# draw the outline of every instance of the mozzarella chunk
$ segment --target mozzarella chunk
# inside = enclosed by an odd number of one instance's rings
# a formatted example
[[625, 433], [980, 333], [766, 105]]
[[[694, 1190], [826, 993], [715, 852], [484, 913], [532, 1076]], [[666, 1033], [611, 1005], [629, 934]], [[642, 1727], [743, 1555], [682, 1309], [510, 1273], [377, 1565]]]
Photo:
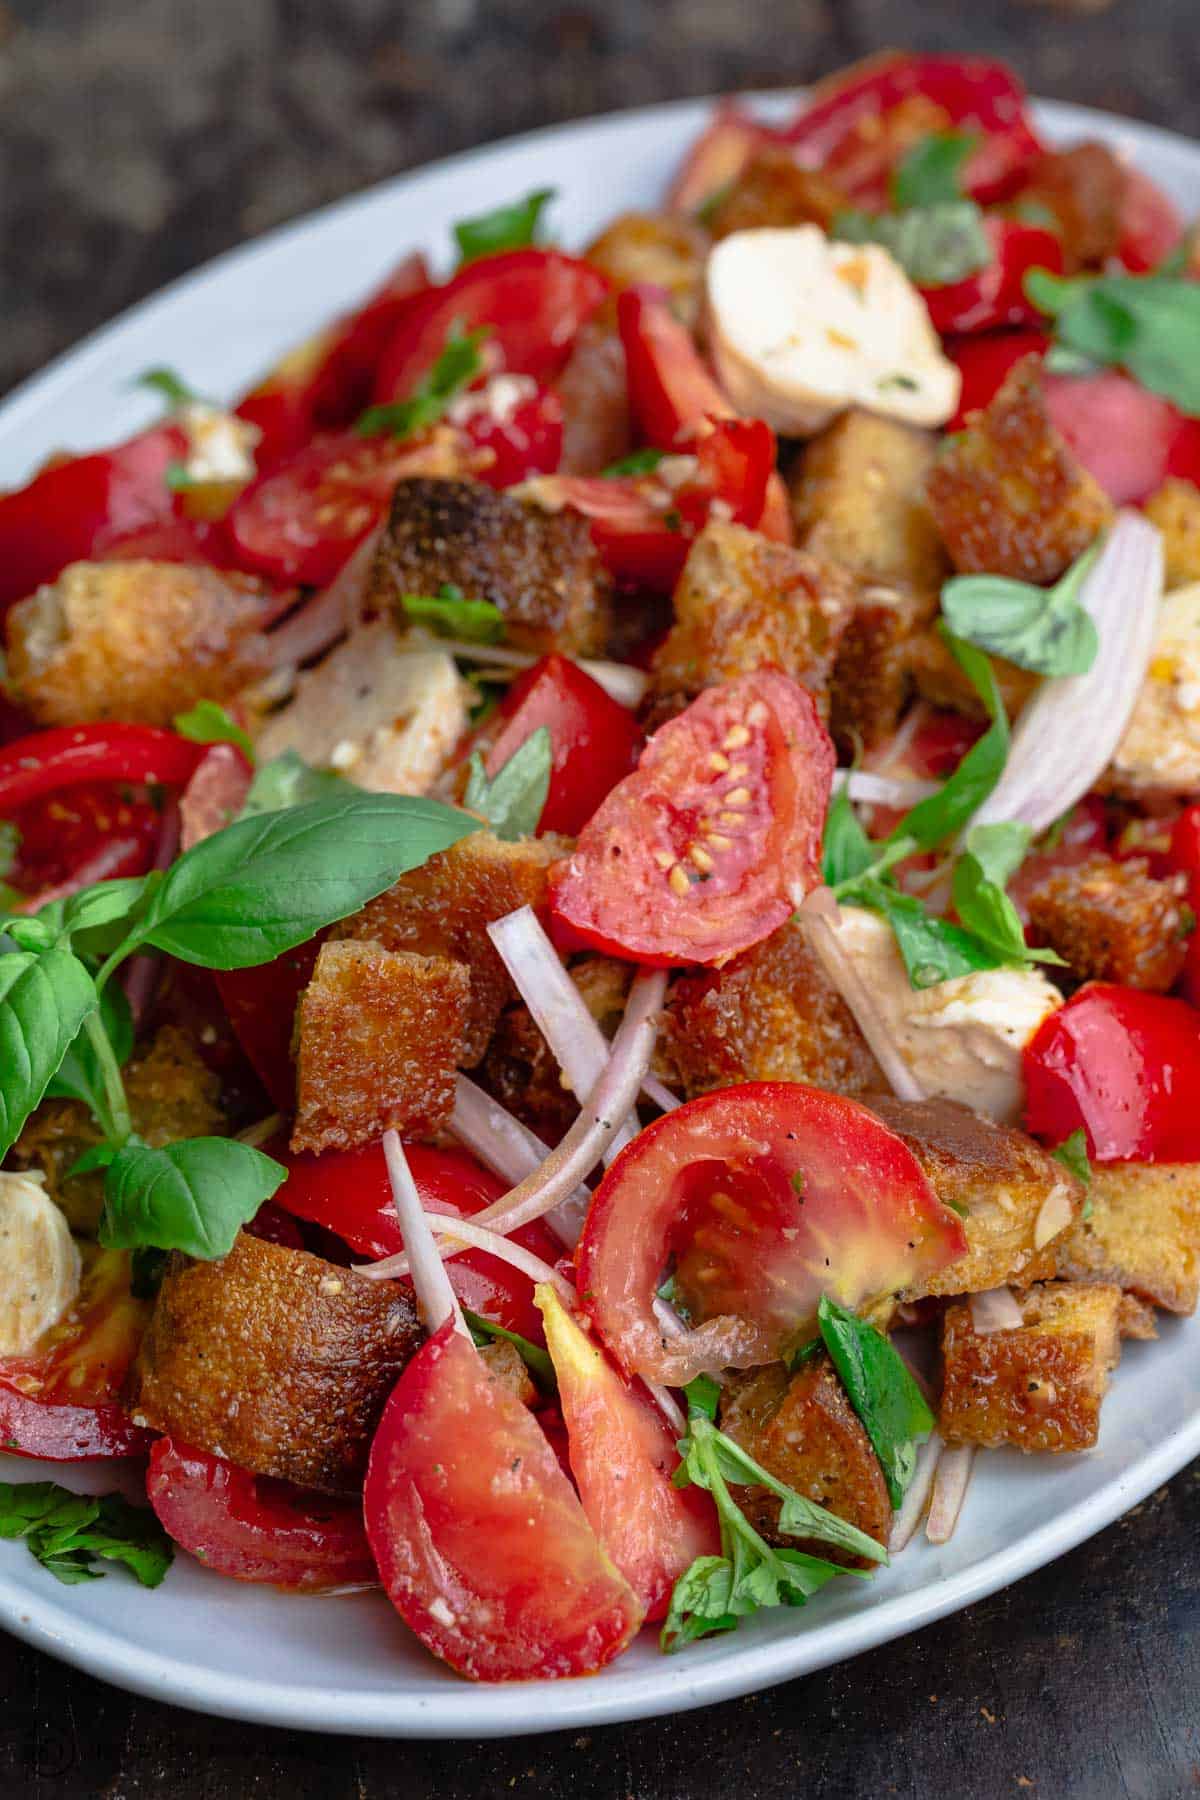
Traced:
[[953, 1098], [1002, 1123], [1017, 1122], [1022, 1105], [1021, 1054], [1043, 1020], [1063, 1003], [1060, 994], [1040, 971], [1003, 968], [969, 974], [918, 991], [912, 988], [891, 927], [884, 919], [862, 908], [843, 906], [837, 937], [865, 981], [901, 1055], [928, 1096]]
[[179, 409], [175, 419], [188, 437], [189, 451], [184, 465], [188, 479], [196, 484], [221, 483], [245, 484], [256, 474], [254, 451], [262, 435], [258, 427], [228, 412], [200, 401], [191, 401]]
[[707, 264], [707, 299], [711, 344], [719, 376], [732, 405], [744, 415], [762, 418], [781, 434], [804, 437], [814, 435], [851, 404], [924, 427], [944, 424], [956, 411], [962, 382], [958, 370], [944, 355], [922, 298], [895, 260], [882, 246], [832, 243], [816, 225], [734, 232], [717, 243]]
[[1113, 774], [1117, 785], [1126, 790], [1155, 790], [1178, 794], [1200, 791], [1200, 586], [1199, 582], [1174, 591], [1164, 599], [1151, 660], [1129, 724], [1113, 758]]
[[333, 768], [359, 786], [373, 791], [413, 794], [426, 792], [449, 758], [468, 722], [465, 687], [450, 656], [441, 650], [402, 651], [390, 622], [382, 619], [355, 632], [314, 669], [298, 676], [294, 698], [262, 726], [255, 747], [262, 761], [292, 749], [314, 766]]
[[33, 1350], [41, 1336], [67, 1312], [78, 1296], [81, 1280], [81, 1257], [64, 1215], [34, 1176], [0, 1171], [0, 1355], [23, 1355]]

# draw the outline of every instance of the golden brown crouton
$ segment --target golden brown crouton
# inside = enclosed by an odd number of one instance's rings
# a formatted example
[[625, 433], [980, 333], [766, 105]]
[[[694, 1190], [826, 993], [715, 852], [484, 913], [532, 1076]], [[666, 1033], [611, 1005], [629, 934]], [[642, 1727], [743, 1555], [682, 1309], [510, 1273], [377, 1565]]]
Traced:
[[[722, 1390], [719, 1422], [722, 1429], [779, 1481], [886, 1545], [893, 1517], [883, 1473], [869, 1440], [824, 1352], [809, 1359], [790, 1378], [783, 1364], [774, 1364], [733, 1378]], [[737, 1498], [754, 1526], [770, 1542], [800, 1549], [849, 1566], [866, 1567], [869, 1563], [823, 1543], [803, 1541], [777, 1532], [780, 1501], [763, 1487], [740, 1487]]]
[[376, 1424], [396, 1379], [422, 1337], [411, 1292], [394, 1282], [377, 1283], [307, 1252], [271, 1243], [242, 1232], [226, 1257], [208, 1263], [172, 1256], [130, 1383], [128, 1398], [135, 1420], [261, 1475], [277, 1477], [325, 1493], [355, 1492], [360, 1485]]
[[[565, 1133], [578, 1111], [577, 1097], [564, 1085], [562, 1069], [524, 1003], [517, 1002], [506, 1007], [501, 1014], [481, 1066], [481, 1082], [494, 1097], [546, 1141], [554, 1144]], [[569, 974], [594, 1019], [611, 1039], [621, 1019], [633, 971], [632, 965], [600, 956], [586, 956], [571, 966]]]
[[1058, 578], [1111, 520], [1112, 506], [1094, 478], [1078, 462], [1050, 420], [1043, 398], [1039, 360], [1029, 357], [1015, 367], [987, 408], [971, 417], [964, 431], [947, 441], [926, 485], [931, 507], [955, 567], [962, 572], [986, 572], [1043, 584]]
[[1154, 1341], [1158, 1336], [1155, 1311], [1150, 1305], [1131, 1293], [1122, 1292], [1118, 1318], [1119, 1334], [1122, 1340]]
[[49, 726], [113, 719], [163, 726], [203, 697], [221, 701], [263, 673], [270, 664], [261, 628], [266, 612], [258, 583], [203, 567], [140, 561], [71, 564], [56, 581], [16, 604], [7, 615], [7, 638], [11, 672], [23, 704], [40, 725]]
[[1165, 561], [1165, 583], [1167, 591], [1200, 581], [1200, 490], [1193, 482], [1172, 477], [1149, 498], [1144, 507], [1146, 516], [1163, 534]]
[[1056, 1246], [1059, 1272], [1073, 1280], [1111, 1282], [1158, 1307], [1177, 1314], [1193, 1314], [1200, 1296], [1200, 1164], [1128, 1164], [1094, 1167], [1089, 1192], [1091, 1208], [1088, 1218], [1080, 1217]]
[[774, 1080], [803, 1081], [852, 1095], [883, 1084], [878, 1066], [844, 1001], [826, 978], [798, 926], [788, 923], [722, 970], [677, 978], [670, 991], [659, 1042], [663, 1064], [689, 1097], [747, 1081]]
[[584, 253], [585, 259], [606, 275], [616, 291], [645, 282], [666, 289], [676, 314], [689, 325], [695, 324], [700, 309], [704, 266], [709, 244], [708, 235], [699, 225], [679, 215], [631, 212], [617, 217]]
[[515, 990], [487, 933], [487, 924], [524, 905], [544, 908], [548, 868], [565, 853], [568, 841], [555, 836], [506, 842], [483, 830], [465, 838], [407, 874], [390, 889], [334, 928], [334, 938], [374, 941], [387, 950], [415, 952], [425, 956], [450, 956], [466, 964], [470, 972], [470, 997], [459, 1066], [473, 1067], [483, 1055], [503, 1005], [515, 997]]
[[[219, 1103], [219, 1079], [205, 1064], [189, 1034], [176, 1026], [165, 1026], [131, 1058], [123, 1073], [134, 1130], [153, 1148], [184, 1138], [225, 1134], [229, 1128]], [[30, 1117], [10, 1153], [13, 1168], [39, 1168], [46, 1173], [48, 1191], [66, 1215], [76, 1233], [94, 1234], [103, 1204], [104, 1171], [99, 1170], [72, 1177], [68, 1173], [82, 1154], [100, 1142], [103, 1135], [86, 1107], [79, 1101], [52, 1099], [44, 1102]]]
[[979, 1115], [955, 1101], [941, 1099], [913, 1102], [873, 1094], [867, 1104], [909, 1145], [941, 1201], [963, 1216], [969, 1254], [898, 1297], [903, 1301], [988, 1290], [1014, 1281], [1023, 1285], [1048, 1278], [1056, 1271], [1057, 1239], [1084, 1204], [1084, 1185], [1050, 1154], [1021, 1132]]
[[828, 232], [836, 214], [849, 206], [845, 192], [820, 171], [802, 168], [788, 149], [766, 145], [756, 152], [729, 187], [720, 192], [705, 216], [714, 240], [740, 230], [787, 227], [811, 223]]
[[1097, 1442], [1101, 1401], [1120, 1355], [1119, 1328], [1121, 1293], [1115, 1285], [1053, 1283], [1033, 1287], [1021, 1299], [1022, 1327], [981, 1334], [975, 1330], [968, 1304], [949, 1307], [943, 1322], [944, 1381], [938, 1426], [948, 1442], [993, 1447], [1006, 1444], [1027, 1452], [1066, 1452], [1087, 1449]]
[[887, 741], [894, 734], [912, 690], [911, 662], [914, 644], [936, 614], [938, 602], [935, 594], [901, 587], [866, 585], [859, 592], [838, 651], [830, 688], [830, 730], [843, 755], [854, 757]]
[[324, 943], [297, 1012], [297, 1101], [290, 1147], [297, 1151], [352, 1147], [392, 1128], [414, 1137], [432, 1137], [448, 1120], [454, 1105], [454, 1074], [459, 1061], [470, 993], [470, 976], [465, 966], [448, 958], [388, 950], [378, 943], [344, 941]]
[[675, 623], [653, 660], [654, 693], [694, 698], [705, 688], [770, 663], [810, 689], [825, 710], [827, 686], [838, 644], [852, 611], [854, 591], [846, 577], [827, 563], [735, 524], [710, 523], [694, 542], [674, 592]]
[[445, 583], [456, 587], [468, 598], [490, 602], [500, 611], [511, 644], [536, 653], [588, 654], [603, 649], [608, 629], [610, 586], [584, 518], [569, 508], [554, 512], [475, 482], [413, 478], [397, 483], [388, 520], [378, 546], [368, 585], [367, 607], [378, 612], [395, 611], [399, 623], [408, 624], [400, 599], [406, 594], [435, 595]]
[[1033, 222], [1041, 222], [1040, 214], [1048, 215], [1044, 222], [1059, 235], [1068, 274], [1084, 267], [1102, 265], [1117, 249], [1121, 236], [1126, 175], [1122, 164], [1110, 147], [1088, 140], [1063, 151], [1048, 151], [1035, 163], [1018, 200], [1020, 211]]
[[1099, 852], [1079, 863], [1049, 870], [1025, 889], [1023, 897], [1036, 943], [1049, 946], [1061, 955], [1078, 979], [1116, 982], [1156, 992], [1167, 992], [1181, 973], [1187, 953], [1187, 940], [1194, 922], [1185, 904], [1188, 879], [1182, 874], [1159, 879], [1150, 876], [1148, 862], [1141, 858], [1118, 859]]
[[853, 407], [809, 443], [790, 482], [799, 543], [814, 554], [847, 569], [867, 584], [898, 585], [930, 594], [938, 590], [950, 567], [925, 496], [925, 487], [937, 456], [935, 433]]

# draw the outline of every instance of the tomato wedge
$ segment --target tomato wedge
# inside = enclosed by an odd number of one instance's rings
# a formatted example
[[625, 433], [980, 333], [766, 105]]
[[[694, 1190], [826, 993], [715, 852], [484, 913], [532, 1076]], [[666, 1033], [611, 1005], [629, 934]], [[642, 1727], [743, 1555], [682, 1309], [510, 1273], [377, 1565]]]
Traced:
[[769, 134], [760, 123], [742, 112], [731, 102], [723, 102], [716, 108], [708, 125], [687, 153], [668, 194], [667, 205], [670, 211], [695, 214], [739, 177], [758, 147]]
[[256, 1476], [233, 1464], [164, 1437], [151, 1449], [145, 1489], [153, 1509], [173, 1541], [215, 1572], [238, 1580], [312, 1593], [348, 1584], [373, 1583], [378, 1579], [358, 1503], [307, 1492], [286, 1482]]
[[77, 785], [57, 795], [47, 796], [8, 814], [20, 835], [14, 863], [4, 879], [23, 894], [48, 896], [79, 884], [80, 871], [94, 870], [103, 859], [104, 876], [91, 875], [90, 880], [139, 875], [151, 868], [161, 826], [160, 815], [148, 799], [129, 794], [128, 790], [115, 784], [100, 782]]
[[1042, 316], [1024, 293], [1025, 274], [1036, 268], [1062, 273], [1063, 253], [1061, 240], [1049, 230], [1014, 221], [989, 218], [983, 223], [992, 253], [991, 261], [982, 269], [960, 281], [945, 286], [920, 289], [935, 328], [941, 335], [982, 333], [1000, 328], [1037, 324]]
[[[766, 1082], [741, 1085], [695, 1099], [651, 1124], [616, 1159], [593, 1197], [577, 1253], [577, 1285], [585, 1311], [624, 1373], [679, 1386], [701, 1372], [768, 1363], [811, 1336], [819, 1298], [826, 1292], [848, 1307], [895, 1292], [967, 1253], [962, 1221], [939, 1201], [911, 1151], [882, 1121], [856, 1101], [799, 1083]], [[672, 1262], [676, 1294], [697, 1325], [684, 1336], [665, 1341], [653, 1310], [655, 1294]]]
[[720, 1534], [714, 1503], [702, 1488], [677, 1489], [670, 1480], [680, 1461], [674, 1434], [648, 1397], [627, 1385], [548, 1285], [536, 1289], [548, 1347], [558, 1380], [559, 1400], [567, 1432], [571, 1469], [587, 1516], [604, 1547], [637, 1594], [650, 1621], [665, 1617], [675, 1583], [698, 1556], [720, 1553]]
[[588, 947], [657, 966], [723, 962], [776, 930], [820, 876], [821, 837], [836, 758], [809, 692], [777, 670], [763, 669], [709, 689], [651, 738], [635, 770], [613, 790], [580, 835], [576, 850], [551, 873], [551, 916], [556, 938], [565, 947]]
[[1040, 330], [1023, 329], [950, 338], [944, 347], [947, 355], [959, 368], [962, 384], [958, 409], [946, 428], [953, 433], [962, 429], [970, 413], [985, 408], [994, 397], [1013, 367], [1029, 355], [1044, 356], [1051, 343], [1050, 335]]
[[[556, 390], [533, 383], [528, 377], [497, 377], [462, 396], [452, 407], [453, 421], [480, 453], [478, 479], [499, 490], [558, 469], [562, 455], [564, 427], [564, 406]], [[523, 383], [516, 391], [506, 383]]]
[[79, 1297], [69, 1313], [45, 1335], [35, 1354], [0, 1358], [0, 1449], [57, 1462], [144, 1455], [153, 1435], [135, 1425], [119, 1401], [123, 1383], [136, 1354], [149, 1312], [148, 1303], [134, 1298], [129, 1289], [129, 1257], [125, 1252], [85, 1250], [84, 1278]]
[[385, 1588], [397, 1610], [426, 1647], [465, 1676], [492, 1681], [582, 1675], [604, 1666], [629, 1644], [642, 1622], [643, 1610], [630, 1585], [611, 1563], [533, 1415], [491, 1375], [473, 1347], [446, 1322], [409, 1362], [386, 1406], [372, 1446], [364, 1492], [365, 1529]]
[[266, 964], [245, 969], [213, 972], [215, 984], [230, 1025], [253, 1069], [277, 1110], [290, 1115], [295, 1106], [295, 1071], [291, 1049], [296, 1008], [301, 993], [312, 977], [321, 941], [320, 936]]
[[1090, 376], [1045, 376], [1046, 405], [1052, 421], [1083, 466], [1093, 475], [1117, 505], [1142, 502], [1162, 484], [1171, 470], [1172, 453], [1186, 423], [1169, 400], [1152, 393], [1124, 374], [1107, 370]]
[[1200, 1069], [1200, 1012], [1183, 1001], [1113, 984], [1089, 983], [1044, 1021], [1025, 1051], [1023, 1061], [1026, 1090], [1026, 1129], [1056, 1145], [1082, 1126], [1087, 1135], [1089, 1153], [1095, 1161], [1200, 1162], [1200, 1108], [1197, 1104], [1197, 1074]]

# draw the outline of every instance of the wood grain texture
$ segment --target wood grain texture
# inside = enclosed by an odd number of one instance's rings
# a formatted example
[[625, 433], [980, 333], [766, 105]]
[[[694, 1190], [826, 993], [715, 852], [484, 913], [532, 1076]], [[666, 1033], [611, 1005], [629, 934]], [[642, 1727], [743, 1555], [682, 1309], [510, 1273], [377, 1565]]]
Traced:
[[[998, 0], [451, 0], [0, 0], [0, 390], [160, 283], [242, 239], [383, 176], [456, 149], [557, 119], [724, 88], [806, 80], [870, 49], [896, 42], [1008, 54], [1039, 93], [1083, 100], [1200, 135], [1200, 45], [1194, 0], [1118, 0], [1100, 12]], [[194, 1717], [126, 1695], [0, 1637], [0, 1794], [7, 1800], [243, 1800], [500, 1800], [534, 1794], [541, 1800], [750, 1800], [1028, 1796], [1035, 1800], [1161, 1800], [1200, 1789], [1200, 1468], [1192, 1468], [1091, 1544], [971, 1611], [821, 1675], [678, 1720], [482, 1745], [409, 1745], [304, 1736]]]

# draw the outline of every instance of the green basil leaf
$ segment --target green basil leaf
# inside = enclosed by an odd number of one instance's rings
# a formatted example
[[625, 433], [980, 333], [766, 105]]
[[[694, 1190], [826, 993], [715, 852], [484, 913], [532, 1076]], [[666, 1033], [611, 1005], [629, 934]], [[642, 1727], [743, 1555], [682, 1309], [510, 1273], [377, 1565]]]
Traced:
[[1055, 586], [1047, 590], [1009, 578], [986, 575], [954, 577], [942, 589], [942, 613], [946, 626], [958, 637], [1031, 671], [1053, 677], [1087, 673], [1100, 647], [1095, 623], [1080, 600], [1081, 587], [1099, 552], [1096, 544], [1080, 557]]
[[932, 850], [959, 833], [997, 784], [1007, 759], [1009, 744], [1009, 726], [991, 665], [986, 655], [942, 625], [940, 629], [945, 642], [984, 703], [991, 722], [988, 730], [971, 748], [938, 792], [917, 804], [892, 832], [891, 839], [912, 837], [921, 850]]
[[882, 1468], [893, 1508], [899, 1510], [915, 1469], [916, 1442], [933, 1431], [935, 1420], [912, 1374], [887, 1337], [827, 1296], [819, 1302], [818, 1319], [822, 1337], [851, 1403], [869, 1437]]
[[654, 472], [664, 459], [667, 453], [657, 449], [646, 447], [634, 451], [604, 468], [601, 473], [604, 478], [617, 478], [629, 476], [638, 476]]
[[1004, 888], [1025, 860], [1032, 837], [1032, 829], [1021, 821], [1009, 821], [973, 827], [966, 838], [966, 849], [978, 862], [987, 880]]
[[846, 242], [879, 244], [887, 250], [915, 284], [928, 288], [952, 285], [989, 266], [993, 257], [980, 208], [971, 201], [961, 200], [943, 204], [917, 207], [899, 214], [875, 214], [851, 211], [837, 214], [833, 223], [833, 238]]
[[176, 1249], [207, 1261], [229, 1252], [241, 1226], [249, 1221], [286, 1178], [287, 1169], [262, 1153], [234, 1139], [211, 1137], [181, 1140], [161, 1148], [131, 1143], [120, 1150], [107, 1169], [99, 1240], [104, 1247]]
[[505, 251], [526, 247], [537, 242], [542, 214], [547, 204], [556, 197], [557, 189], [548, 188], [533, 191], [523, 199], [497, 208], [488, 213], [460, 221], [452, 227], [462, 264]]
[[871, 881], [851, 890], [846, 898], [849, 903], [864, 906], [886, 918], [893, 931], [913, 989], [923, 989], [951, 979], [997, 967], [1004, 959], [973, 935], [954, 923], [929, 914], [918, 898], [905, 894], [887, 883]]
[[964, 927], [991, 951], [1000, 962], [1024, 966], [1032, 962], [1063, 965], [1063, 960], [1053, 949], [1028, 947], [1020, 918], [1001, 885], [989, 879], [977, 857], [967, 851], [957, 861], [953, 872], [952, 891], [955, 909]]
[[825, 881], [831, 888], [852, 881], [872, 866], [879, 852], [863, 829], [854, 810], [847, 787], [843, 786], [832, 794], [826, 817], [823, 847], [823, 869]]
[[0, 1157], [6, 1155], [58, 1070], [85, 1020], [98, 1004], [94, 981], [84, 964], [67, 949], [53, 945], [39, 954], [18, 951], [0, 955]]
[[713, 1377], [702, 1373], [688, 1383], [683, 1390], [687, 1403], [689, 1414], [693, 1411], [698, 1412], [711, 1422], [715, 1421], [719, 1404], [721, 1389]]
[[175, 371], [167, 367], [150, 367], [136, 377], [133, 385], [146, 388], [158, 393], [164, 398], [172, 410], [197, 401], [199, 397]]
[[188, 850], [165, 875], [124, 947], [129, 951], [145, 943], [187, 962], [222, 970], [260, 965], [314, 936], [317, 931], [359, 909], [400, 877], [479, 827], [463, 813], [423, 798], [351, 790], [347, 794], [235, 822]]
[[431, 625], [436, 631], [471, 642], [488, 644], [500, 642], [505, 634], [505, 619], [497, 606], [487, 600], [467, 599], [456, 585], [445, 582], [435, 596], [407, 594], [400, 596], [400, 603], [407, 617], [416, 624]]
[[477, 751], [471, 755], [464, 804], [468, 810], [482, 814], [498, 837], [511, 841], [535, 833], [548, 796], [553, 764], [553, 750], [549, 727], [539, 726], [516, 750], [491, 780], [487, 777], [481, 756]]
[[255, 759], [253, 744], [247, 733], [238, 725], [223, 707], [210, 700], [201, 700], [189, 710], [176, 716], [173, 721], [173, 729], [180, 735], [192, 741], [208, 744], [224, 742], [232, 743], [241, 750], [253, 767]]
[[463, 1307], [463, 1315], [477, 1346], [494, 1341], [508, 1342], [517, 1350], [536, 1384], [543, 1394], [552, 1397], [557, 1394], [558, 1386], [553, 1363], [547, 1351], [521, 1335]]
[[1086, 1186], [1091, 1186], [1092, 1168], [1088, 1152], [1086, 1131], [1081, 1127], [1074, 1131], [1052, 1151], [1052, 1155]]
[[61, 929], [73, 939], [77, 933], [102, 931], [125, 923], [138, 912], [147, 894], [158, 884], [155, 876], [137, 876], [125, 878], [116, 878], [95, 884], [72, 895], [61, 904]]
[[431, 426], [442, 418], [450, 404], [484, 370], [480, 347], [488, 334], [486, 327], [464, 334], [457, 324], [451, 326], [445, 346], [427, 376], [421, 381], [413, 395], [402, 401], [372, 406], [356, 422], [354, 430], [364, 436], [389, 434], [400, 440], [406, 440]]
[[[86, 1105], [103, 1131], [109, 1128], [107, 1095], [104, 1074], [99, 1065], [85, 1025], [70, 1045], [57, 1071], [46, 1087], [46, 1097], [75, 1099]], [[99, 1004], [100, 1019], [118, 1064], [124, 1066], [132, 1052], [134, 1041], [132, 1016], [125, 994], [117, 983], [108, 982], [102, 991]], [[71, 1173], [82, 1172], [77, 1163]]]
[[960, 201], [962, 197], [962, 177], [965, 166], [978, 141], [975, 135], [957, 132], [934, 133], [916, 143], [903, 157], [892, 177], [892, 199], [898, 210], [922, 208]]
[[1063, 347], [1100, 365], [1121, 367], [1149, 390], [1164, 396], [1188, 415], [1200, 418], [1200, 364], [1195, 347], [1200, 338], [1200, 284], [1171, 274], [1079, 276], [1065, 279], [1039, 269], [1028, 272], [1024, 289], [1034, 305], [1054, 319], [1056, 337]]
[[96, 1558], [121, 1563], [146, 1587], [158, 1587], [170, 1566], [175, 1552], [169, 1537], [150, 1508], [134, 1506], [117, 1493], [98, 1497], [75, 1494], [53, 1482], [0, 1483], [0, 1539], [23, 1539], [35, 1558], [67, 1586], [98, 1577], [102, 1572], [89, 1567]]
[[307, 763], [296, 751], [289, 749], [256, 769], [239, 818], [253, 818], [322, 800], [333, 800], [359, 791], [354, 784], [332, 770], [319, 769]]

